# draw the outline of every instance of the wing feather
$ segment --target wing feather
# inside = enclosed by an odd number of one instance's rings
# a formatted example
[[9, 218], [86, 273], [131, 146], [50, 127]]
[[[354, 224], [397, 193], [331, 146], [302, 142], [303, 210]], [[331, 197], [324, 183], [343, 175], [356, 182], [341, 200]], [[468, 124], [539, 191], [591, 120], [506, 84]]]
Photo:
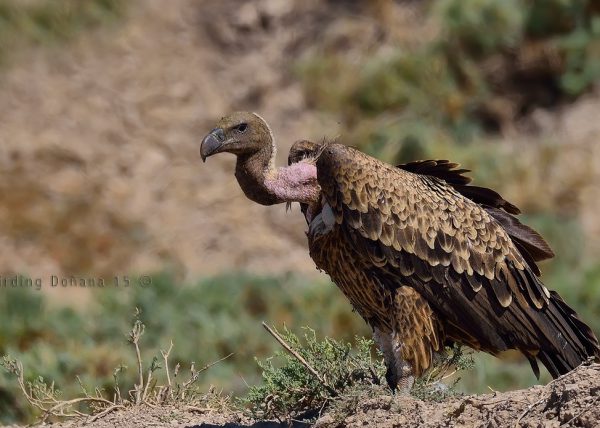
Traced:
[[[534, 261], [551, 256], [551, 250], [539, 235], [510, 215], [519, 211], [493, 190], [466, 185], [469, 181], [462, 174], [467, 170], [456, 170], [457, 165], [446, 161], [423, 161], [395, 168], [348, 147], [338, 144], [328, 144], [317, 158], [317, 174], [324, 198], [332, 207], [337, 223], [361, 262], [373, 266], [373, 274], [391, 291], [403, 284], [415, 288], [448, 325], [450, 338], [479, 347], [492, 353], [508, 349], [519, 349], [531, 359], [535, 353], [554, 375], [564, 372], [566, 368], [578, 364], [583, 356], [598, 353], [597, 341], [587, 326], [567, 312], [565, 303], [558, 304], [536, 276]], [[565, 345], [561, 337], [569, 337]]]
[[471, 179], [463, 174], [471, 171], [466, 169], [457, 169], [460, 165], [446, 160], [422, 160], [398, 165], [398, 168], [417, 174], [427, 175], [444, 181], [465, 197], [479, 204], [498, 221], [518, 247], [518, 249], [534, 272], [539, 276], [540, 272], [535, 262], [554, 257], [554, 253], [547, 243], [536, 231], [521, 223], [512, 214], [519, 214], [520, 210], [514, 205], [507, 201], [498, 193], [490, 189], [482, 187], [469, 185]]

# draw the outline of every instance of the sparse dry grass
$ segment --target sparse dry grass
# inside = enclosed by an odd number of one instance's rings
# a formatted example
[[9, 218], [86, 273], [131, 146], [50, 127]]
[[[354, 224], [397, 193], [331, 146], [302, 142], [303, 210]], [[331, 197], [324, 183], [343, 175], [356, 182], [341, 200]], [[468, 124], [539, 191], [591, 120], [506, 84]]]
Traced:
[[[20, 390], [28, 403], [38, 411], [42, 422], [58, 418], [85, 418], [86, 422], [92, 422], [114, 411], [122, 410], [135, 406], [160, 406], [177, 405], [187, 410], [202, 412], [225, 412], [231, 408], [230, 396], [224, 395], [211, 386], [205, 393], [199, 390], [197, 383], [201, 374], [213, 366], [230, 357], [230, 354], [197, 370], [192, 362], [188, 378], [182, 379], [179, 362], [171, 369], [169, 359], [173, 346], [173, 341], [167, 350], [160, 349], [162, 362], [155, 356], [150, 363], [145, 365], [141, 357], [140, 342], [146, 327], [139, 319], [139, 313], [136, 313], [132, 328], [128, 335], [128, 340], [136, 354], [138, 381], [127, 390], [123, 390], [119, 375], [127, 368], [121, 365], [113, 371], [114, 383], [110, 391], [97, 387], [91, 393], [77, 377], [83, 395], [69, 399], [63, 399], [53, 380], [49, 383], [41, 375], [31, 381], [27, 380], [23, 364], [10, 356], [4, 356], [0, 364], [4, 369], [15, 377]], [[166, 374], [160, 384], [156, 372], [163, 369]]]

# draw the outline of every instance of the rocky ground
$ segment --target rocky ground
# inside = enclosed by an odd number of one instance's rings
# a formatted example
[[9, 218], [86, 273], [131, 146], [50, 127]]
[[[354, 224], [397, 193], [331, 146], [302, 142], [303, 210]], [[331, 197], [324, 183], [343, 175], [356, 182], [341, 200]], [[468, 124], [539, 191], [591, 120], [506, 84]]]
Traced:
[[552, 427], [573, 426], [590, 428], [599, 426], [600, 416], [600, 365], [596, 364], [591, 366], [582, 367], [544, 386], [537, 386], [527, 389], [507, 392], [455, 398], [440, 403], [419, 401], [411, 397], [394, 397], [388, 396], [359, 399], [350, 415], [345, 417], [333, 414], [326, 414], [316, 423], [316, 427], [357, 427], [367, 425], [381, 427], [488, 427]]

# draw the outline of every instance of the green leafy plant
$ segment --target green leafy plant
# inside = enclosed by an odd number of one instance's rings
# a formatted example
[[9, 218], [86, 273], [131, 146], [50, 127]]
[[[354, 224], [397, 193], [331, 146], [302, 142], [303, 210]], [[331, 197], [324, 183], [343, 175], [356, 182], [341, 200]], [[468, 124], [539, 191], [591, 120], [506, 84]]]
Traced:
[[[332, 405], [334, 415], [353, 414], [359, 400], [376, 395], [388, 395], [392, 394], [384, 379], [386, 368], [380, 354], [374, 350], [374, 342], [370, 339], [357, 337], [355, 346], [329, 338], [318, 339], [313, 329], [306, 328], [302, 338], [285, 328], [281, 333], [265, 325], [268, 330], [285, 349], [264, 361], [256, 360], [262, 370], [263, 384], [250, 387], [249, 393], [239, 402], [259, 418], [276, 418], [280, 420], [318, 416], [327, 406]], [[416, 381], [410, 394], [421, 399], [440, 401], [458, 394], [456, 387], [460, 378], [455, 375], [459, 372], [473, 368], [473, 358], [457, 345], [436, 358], [432, 367], [425, 375]]]
[[262, 370], [263, 384], [250, 387], [248, 394], [241, 400], [242, 404], [248, 407], [256, 417], [265, 418], [289, 419], [311, 410], [322, 409], [327, 403], [343, 394], [347, 390], [358, 385], [368, 386], [380, 384], [385, 368], [381, 359], [373, 357], [372, 340], [356, 337], [356, 350], [348, 343], [337, 341], [327, 337], [319, 341], [314, 330], [305, 327], [304, 337], [300, 338], [286, 328], [280, 333], [267, 327], [286, 351], [277, 351], [274, 356], [263, 361], [257, 360], [259, 366]]

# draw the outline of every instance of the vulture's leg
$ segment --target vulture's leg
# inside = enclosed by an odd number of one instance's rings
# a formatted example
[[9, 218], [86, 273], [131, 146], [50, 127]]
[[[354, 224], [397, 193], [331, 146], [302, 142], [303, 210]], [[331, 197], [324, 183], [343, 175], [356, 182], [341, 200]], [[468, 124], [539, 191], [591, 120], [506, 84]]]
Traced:
[[434, 353], [443, 349], [441, 338], [443, 334], [439, 322], [425, 299], [411, 287], [401, 286], [395, 292], [394, 299], [392, 331], [388, 333], [380, 331], [374, 334], [382, 350], [388, 369], [386, 377], [392, 389], [398, 389], [402, 392], [410, 392], [415, 378], [420, 376], [431, 366]]
[[413, 370], [411, 364], [402, 358], [401, 348], [403, 345], [399, 339], [399, 335], [395, 332], [385, 332], [375, 328], [373, 336], [375, 341], [383, 355], [387, 369], [386, 376], [387, 383], [394, 392], [397, 391], [402, 394], [409, 394], [414, 382]]

